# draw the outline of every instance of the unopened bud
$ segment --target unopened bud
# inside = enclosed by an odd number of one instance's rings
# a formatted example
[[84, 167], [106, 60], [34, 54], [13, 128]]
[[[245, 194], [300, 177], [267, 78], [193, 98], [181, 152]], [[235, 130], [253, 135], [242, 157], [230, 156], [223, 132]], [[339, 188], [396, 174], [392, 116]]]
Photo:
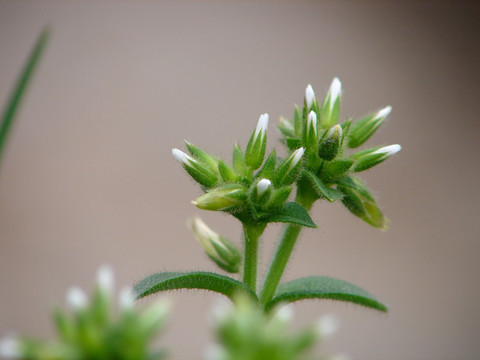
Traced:
[[278, 186], [289, 185], [293, 183], [299, 173], [301, 166], [301, 160], [306, 149], [302, 147], [294, 151], [287, 159], [282, 162], [276, 170], [274, 174], [274, 183], [278, 188]]
[[278, 128], [284, 136], [289, 137], [294, 137], [295, 135], [295, 129], [293, 123], [289, 120], [283, 117], [281, 118], [280, 119], [280, 124], [279, 122]]
[[324, 128], [329, 127], [337, 123], [339, 115], [340, 109], [340, 100], [342, 91], [342, 87], [341, 83], [339, 79], [335, 77], [332, 82], [329, 89], [322, 106], [321, 123], [321, 127]]
[[356, 161], [352, 171], [359, 172], [364, 171], [370, 168], [379, 164], [387, 159], [401, 150], [401, 146], [398, 144], [394, 144], [380, 148], [376, 150], [365, 150], [353, 155], [353, 157]]
[[330, 161], [336, 157], [340, 149], [341, 140], [342, 136], [342, 129], [340, 125], [335, 125], [328, 131], [324, 139], [320, 145], [319, 150], [319, 157], [325, 160]]
[[307, 119], [306, 128], [306, 133], [305, 140], [308, 148], [310, 149], [314, 147], [316, 152], [317, 141], [318, 143], [317, 130], [317, 116], [315, 112], [311, 111], [308, 115]]
[[318, 319], [317, 323], [316, 324], [316, 329], [319, 337], [323, 338], [327, 338], [334, 334], [338, 331], [339, 327], [339, 323], [338, 319], [335, 315], [331, 314], [327, 314]]
[[213, 172], [211, 170], [208, 165], [201, 163], [177, 148], [172, 149], [172, 154], [176, 160], [180, 162], [184, 167], [187, 172], [199, 183], [204, 186], [208, 188], [215, 186], [218, 181], [217, 175]]
[[133, 307], [135, 300], [135, 294], [130, 286], [126, 286], [121, 289], [119, 293], [118, 301], [119, 307], [122, 311], [130, 311]]
[[100, 290], [107, 294], [111, 294], [113, 292], [114, 280], [114, 273], [112, 268], [108, 265], [105, 264], [101, 266], [100, 267], [97, 272], [97, 284]]
[[364, 118], [353, 124], [350, 131], [349, 135], [349, 139], [348, 146], [351, 148], [355, 148], [362, 145], [364, 143], [372, 136], [383, 123], [392, 110], [392, 106], [387, 106], [379, 111]]
[[267, 179], [261, 179], [257, 184], [256, 189], [257, 187], [257, 195], [260, 196], [266, 192], [267, 190], [271, 185], [271, 181]]
[[238, 272], [241, 260], [241, 255], [239, 251], [231, 242], [208, 227], [200, 218], [197, 217], [188, 223], [189, 228], [202, 246], [209, 257], [212, 260], [221, 268], [226, 271], [232, 273]]
[[2, 357], [14, 359], [18, 359], [22, 358], [23, 355], [21, 349], [21, 344], [19, 340], [13, 336], [11, 336], [0, 339], [0, 357]]
[[76, 287], [71, 287], [67, 292], [66, 297], [66, 301], [67, 303], [71, 308], [76, 310], [85, 308], [88, 304], [88, 300], [87, 296], [84, 291], [80, 288], [75, 286]]
[[258, 121], [257, 126], [255, 130], [250, 139], [245, 152], [245, 161], [246, 165], [250, 166], [253, 170], [258, 169], [261, 165], [264, 159], [266, 146], [266, 131], [268, 124], [269, 115], [265, 113], [261, 115]]
[[305, 91], [305, 100], [307, 108], [307, 110], [310, 110], [312, 106], [315, 99], [315, 94], [313, 89], [311, 85], [309, 83]]
[[185, 140], [185, 143], [187, 148], [191, 155], [201, 163], [202, 163], [208, 167], [213, 173], [218, 174], [218, 164], [217, 159], [207, 153], [196, 146], [192, 144]]
[[246, 191], [242, 186], [238, 185], [232, 185], [223, 188], [219, 188], [209, 191], [192, 202], [196, 206], [201, 209], [218, 211], [222, 210], [226, 210], [235, 206], [241, 205], [246, 197]]

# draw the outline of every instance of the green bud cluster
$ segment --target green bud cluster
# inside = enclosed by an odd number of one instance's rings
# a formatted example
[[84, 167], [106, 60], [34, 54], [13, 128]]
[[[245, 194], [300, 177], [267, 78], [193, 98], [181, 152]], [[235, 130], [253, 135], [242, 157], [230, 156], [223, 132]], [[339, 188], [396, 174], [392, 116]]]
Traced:
[[135, 294], [131, 288], [125, 288], [121, 290], [118, 301], [118, 311], [114, 311], [115, 305], [112, 297], [113, 275], [110, 268], [103, 266], [98, 273], [98, 283], [90, 299], [79, 287], [73, 287], [67, 293], [67, 302], [72, 312], [58, 309], [54, 312], [54, 318], [56, 330], [58, 336], [56, 340], [46, 341], [18, 338], [5, 338], [0, 340], [0, 357], [36, 360], [64, 360], [105, 359], [134, 360], [161, 359], [165, 357], [165, 351], [150, 349], [152, 342], [164, 327], [170, 307], [166, 302], [159, 302], [142, 311], [134, 307]]
[[187, 154], [178, 149], [173, 149], [172, 154], [183, 166], [187, 172], [201, 187], [206, 193], [191, 202], [200, 209], [218, 211], [224, 211], [232, 214], [243, 222], [250, 223], [259, 223], [266, 222], [266, 217], [279, 211], [285, 204], [292, 190], [292, 186], [298, 178], [303, 167], [304, 148], [299, 148], [294, 151], [285, 159], [278, 159], [275, 150], [266, 155], [268, 114], [262, 114], [254, 131], [251, 136], [244, 153], [238, 143], [234, 147], [231, 166], [224, 160], [211, 155], [190, 143], [186, 141]]
[[[361, 146], [377, 131], [391, 111], [392, 107], [388, 106], [355, 122], [350, 119], [338, 125], [341, 97], [341, 83], [336, 77], [320, 106], [310, 85], [306, 88], [303, 110], [295, 106], [293, 120], [282, 118], [278, 127], [283, 136], [283, 141], [292, 154], [299, 149], [304, 149], [305, 153], [304, 167], [297, 178], [298, 192], [309, 203], [321, 198], [333, 201], [340, 199], [351, 212], [373, 226], [385, 230], [388, 222], [381, 212], [366, 186], [359, 180], [351, 175], [374, 167], [402, 149], [399, 145], [372, 148], [351, 153], [347, 151]], [[344, 184], [357, 184], [353, 188]]]

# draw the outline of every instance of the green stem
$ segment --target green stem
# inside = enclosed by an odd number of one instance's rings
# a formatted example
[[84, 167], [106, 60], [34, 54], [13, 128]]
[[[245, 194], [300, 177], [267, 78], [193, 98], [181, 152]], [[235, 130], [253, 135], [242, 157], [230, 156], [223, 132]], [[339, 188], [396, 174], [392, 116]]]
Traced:
[[265, 225], [256, 226], [248, 225], [244, 224], [244, 238], [245, 246], [244, 261], [243, 282], [248, 286], [256, 293], [257, 277], [258, 249], [258, 242], [259, 238], [262, 234], [265, 228]]
[[[290, 257], [302, 227], [298, 225], [288, 224], [285, 229], [276, 250], [271, 264], [265, 279], [262, 291], [260, 297], [260, 302], [265, 305], [273, 298]], [[298, 192], [295, 200], [299, 203], [308, 211], [310, 210], [315, 200], [300, 196]]]

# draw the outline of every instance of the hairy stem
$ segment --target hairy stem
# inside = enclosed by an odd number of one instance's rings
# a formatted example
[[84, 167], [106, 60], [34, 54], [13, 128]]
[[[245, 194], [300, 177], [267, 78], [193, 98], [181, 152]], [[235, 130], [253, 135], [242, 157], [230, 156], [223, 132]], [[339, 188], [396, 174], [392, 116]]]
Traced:
[[245, 248], [244, 257], [244, 261], [243, 282], [248, 286], [256, 293], [257, 277], [258, 249], [258, 242], [260, 237], [265, 229], [264, 225], [257, 226], [253, 225], [247, 225], [245, 223], [243, 227], [244, 231], [244, 250]]

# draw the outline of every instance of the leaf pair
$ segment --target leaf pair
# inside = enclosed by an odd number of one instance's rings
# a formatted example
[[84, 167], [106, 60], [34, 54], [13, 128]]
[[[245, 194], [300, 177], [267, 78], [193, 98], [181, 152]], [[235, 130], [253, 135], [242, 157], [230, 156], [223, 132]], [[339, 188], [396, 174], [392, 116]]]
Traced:
[[[309, 276], [281, 284], [278, 289], [274, 298], [264, 305], [267, 311], [273, 308], [276, 304], [286, 302], [293, 302], [305, 299], [328, 299], [349, 302], [383, 312], [388, 312], [386, 307], [366, 291], [357, 286], [342, 280], [321, 276]], [[222, 294], [231, 299], [238, 293], [242, 292], [247, 294], [257, 301], [259, 301], [253, 290], [243, 283], [227, 276], [209, 272], [192, 272], [188, 273], [170, 272], [154, 274], [137, 283], [135, 287], [138, 299], [161, 291], [185, 289], [200, 289], [212, 291]]]

